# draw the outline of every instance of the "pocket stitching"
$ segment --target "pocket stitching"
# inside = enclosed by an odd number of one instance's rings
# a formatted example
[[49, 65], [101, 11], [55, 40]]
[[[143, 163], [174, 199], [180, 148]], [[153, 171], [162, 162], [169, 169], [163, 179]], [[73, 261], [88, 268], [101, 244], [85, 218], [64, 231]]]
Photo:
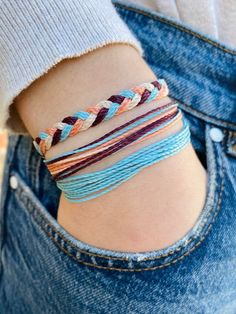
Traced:
[[[48, 232], [44, 226], [49, 226], [52, 231], [53, 231], [60, 236], [62, 240], [70, 245], [70, 247], [84, 254], [91, 256], [99, 257], [107, 259], [126, 261], [128, 261], [128, 258], [117, 257], [101, 255], [101, 254], [89, 252], [79, 248], [75, 245], [68, 239], [64, 237], [65, 236], [59, 232], [61, 231], [56, 230], [54, 226], [48, 221], [47, 222], [47, 218], [42, 215], [42, 214], [38, 212], [36, 216], [36, 214], [31, 212], [32, 215], [39, 226], [42, 226], [44, 230], [51, 239], [55, 240], [55, 244], [57, 242], [52, 235]], [[153, 257], [147, 258], [143, 258], [142, 261], [155, 260], [170, 256], [184, 248], [190, 243], [197, 237], [196, 235], [192, 235], [183, 245], [181, 245], [175, 249], [165, 254], [162, 254], [156, 257], [152, 258]], [[16, 193], [18, 199], [28, 208], [28, 202], [29, 204], [30, 202], [33, 207], [37, 206], [33, 201], [33, 200], [27, 197], [22, 197], [22, 193]], [[208, 213], [206, 217], [206, 221], [203, 221], [199, 226], [200, 232], [205, 225], [206, 225], [214, 207], [212, 207], [210, 211]], [[39, 217], [44, 221], [46, 221], [44, 224], [41, 224], [41, 223], [37, 221], [37, 217]], [[218, 205], [220, 200], [221, 195], [221, 191], [220, 190], [220, 195], [218, 201]], [[62, 249], [64, 247], [59, 244], [59, 245]], [[217, 210], [215, 211], [218, 211], [218, 207], [217, 205]], [[25, 198], [27, 199], [25, 202]]]
[[54, 238], [45, 230], [45, 231], [48, 235], [59, 248], [64, 252], [73, 258], [74, 260], [79, 262], [85, 265], [90, 266], [97, 268], [110, 270], [127, 271], [135, 271], [139, 272], [140, 271], [153, 270], [166, 267], [171, 265], [182, 259], [187, 256], [193, 251], [204, 241], [211, 229], [215, 220], [215, 219], [221, 208], [222, 199], [224, 188], [224, 179], [225, 169], [223, 159], [222, 160], [222, 180], [220, 192], [217, 206], [217, 210], [215, 212], [211, 222], [208, 227], [204, 235], [201, 239], [201, 240], [196, 243], [191, 249], [179, 257], [170, 262], [165, 264], [152, 267], [140, 268], [141, 269], [133, 268], [135, 269], [127, 268], [122, 268], [108, 267], [94, 264], [86, 262], [77, 258], [72, 254], [69, 252], [64, 248], [60, 246], [58, 242], [56, 242]]
[[[133, 271], [138, 272], [142, 271], [153, 270], [163, 268], [171, 265], [182, 259], [187, 256], [193, 251], [204, 241], [212, 227], [214, 222], [217, 215], [220, 210], [222, 201], [222, 197], [224, 189], [224, 176], [225, 170], [224, 163], [222, 163], [222, 180], [220, 193], [216, 212], [215, 212], [211, 222], [208, 227], [205, 233], [205, 234], [190, 250], [179, 257], [170, 262], [165, 264], [152, 267], [140, 268], [141, 269], [135, 268], [134, 269], [128, 268], [119, 268], [102, 266], [89, 263], [77, 258], [67, 250], [58, 243], [51, 234], [50, 234], [44, 229], [46, 233], [53, 241], [56, 245], [58, 247], [69, 256], [73, 258], [76, 261], [88, 266], [91, 266], [96, 268], [109, 270], [126, 271]], [[89, 252], [85, 252], [86, 255]], [[67, 239], [64, 240], [68, 241]]]
[[[58, 235], [67, 244], [73, 249], [82, 253], [89, 256], [102, 257], [100, 258], [111, 260], [115, 260], [128, 261], [128, 258], [115, 257], [102, 255], [82, 250], [75, 245], [68, 239], [67, 239], [58, 231], [54, 227], [41, 213], [37, 212], [37, 215], [33, 212], [33, 217], [34, 217], [38, 225], [42, 226], [45, 232], [61, 250], [71, 257], [75, 260], [87, 265], [99, 268], [114, 270], [129, 271], [133, 271], [152, 270], [165, 267], [177, 262], [177, 261], [182, 259], [186, 256], [190, 254], [205, 238], [209, 232], [218, 213], [220, 209], [224, 187], [224, 175], [225, 169], [222, 158], [221, 190], [219, 194], [217, 207], [215, 212], [209, 225], [206, 230], [204, 235], [195, 245], [182, 255], [175, 259], [167, 263], [160, 265], [152, 267], [140, 268], [141, 269], [135, 268], [134, 269], [128, 268], [120, 268], [108, 267], [89, 263], [77, 258], [72, 254], [57, 241], [46, 229], [47, 226]], [[143, 258], [142, 261], [154, 261], [161, 258], [170, 256], [179, 251], [185, 247], [192, 241], [196, 239], [196, 235], [192, 235], [185, 244], [178, 247], [174, 250], [156, 257], [150, 258]], [[18, 197], [25, 205], [30, 202], [33, 207], [37, 210], [37, 204], [35, 204], [33, 200], [27, 197], [22, 197], [22, 193], [16, 193]], [[209, 222], [209, 217], [212, 212], [213, 206], [207, 216], [207, 220], [201, 223], [201, 228]], [[44, 226], [38, 221], [37, 217], [38, 215], [45, 222]], [[20, 188], [24, 191], [23, 187]], [[28, 200], [25, 202], [25, 198]]]

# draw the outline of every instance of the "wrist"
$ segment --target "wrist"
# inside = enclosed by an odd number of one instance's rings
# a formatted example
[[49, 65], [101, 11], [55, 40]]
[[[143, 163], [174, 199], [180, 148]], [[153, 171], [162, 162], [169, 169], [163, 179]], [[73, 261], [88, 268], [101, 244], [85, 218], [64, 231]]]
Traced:
[[79, 110], [83, 110], [101, 100], [106, 98], [122, 89], [132, 87], [144, 82], [150, 82], [157, 78], [137, 51], [131, 46], [123, 44], [117, 44], [115, 45], [108, 45], [86, 54], [78, 58], [66, 59], [59, 63], [46, 74], [37, 80], [17, 97], [15, 104], [21, 118], [33, 138], [37, 136], [39, 132], [49, 127], [67, 115], [72, 114]]

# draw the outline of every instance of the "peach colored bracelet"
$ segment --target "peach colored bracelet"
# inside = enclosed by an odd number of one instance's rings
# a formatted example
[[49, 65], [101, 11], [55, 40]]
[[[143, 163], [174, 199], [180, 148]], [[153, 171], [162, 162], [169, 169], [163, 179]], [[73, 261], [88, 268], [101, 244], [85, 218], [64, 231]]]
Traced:
[[50, 172], [55, 180], [61, 180], [88, 166], [97, 162], [112, 154], [113, 154], [127, 146], [133, 145], [162, 132], [176, 123], [181, 118], [181, 114], [176, 105], [177, 104], [172, 103], [153, 109], [146, 113], [134, 119], [110, 132], [93, 142], [80, 148], [76, 149], [72, 151], [44, 161]]

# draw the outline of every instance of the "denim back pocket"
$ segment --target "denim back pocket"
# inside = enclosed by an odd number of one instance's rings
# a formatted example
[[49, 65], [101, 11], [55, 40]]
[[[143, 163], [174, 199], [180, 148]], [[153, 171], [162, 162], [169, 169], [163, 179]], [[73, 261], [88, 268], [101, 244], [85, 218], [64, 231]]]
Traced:
[[[60, 226], [54, 217], [50, 214], [51, 210], [44, 204], [19, 172], [12, 170], [10, 175], [16, 178], [18, 183], [16, 188], [11, 190], [10, 198], [14, 198], [18, 207], [26, 213], [35, 228], [39, 228], [50, 241], [50, 245], [56, 245], [61, 252], [79, 263], [97, 268], [110, 270], [129, 271], [138, 271], [153, 270], [168, 267], [189, 256], [196, 249], [201, 245], [211, 229], [218, 213], [221, 207], [221, 202], [223, 190], [224, 172], [224, 168], [222, 156], [222, 143], [212, 141], [210, 134], [211, 125], [204, 123], [204, 129], [200, 132], [204, 138], [204, 143], [201, 139], [197, 139], [193, 133], [193, 141], [196, 151], [201, 153], [206, 162], [208, 178], [207, 195], [205, 201], [204, 207], [193, 227], [180, 239], [173, 244], [163, 249], [137, 253], [115, 251], [99, 248], [83, 242], [73, 237]], [[48, 186], [45, 185], [45, 193], [47, 193]], [[194, 123], [189, 120], [191, 124], [194, 129]], [[6, 202], [6, 207], [10, 204], [10, 202]], [[195, 127], [198, 128], [198, 122]], [[44, 241], [44, 236], [41, 240]], [[197, 122], [199, 120], [194, 118]]]

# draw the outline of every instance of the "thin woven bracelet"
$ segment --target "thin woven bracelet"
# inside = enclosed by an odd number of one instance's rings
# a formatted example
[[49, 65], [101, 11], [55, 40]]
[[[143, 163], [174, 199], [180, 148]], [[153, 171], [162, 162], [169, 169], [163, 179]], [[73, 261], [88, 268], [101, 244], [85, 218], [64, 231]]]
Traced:
[[93, 141], [92, 144], [84, 146], [81, 148], [73, 151], [62, 157], [57, 157], [48, 161], [44, 161], [55, 180], [64, 178], [110, 155], [113, 154], [127, 146], [129, 146], [142, 141], [162, 131], [169, 126], [173, 125], [177, 120], [181, 118], [181, 114], [177, 109], [176, 103], [175, 105], [170, 105], [162, 109], [158, 108], [152, 110], [141, 116], [130, 121], [124, 125], [126, 127], [121, 130], [121, 127], [117, 128], [101, 137], [100, 140]]
[[[173, 117], [177, 115], [177, 107], [173, 106], [168, 110], [164, 113], [157, 112], [142, 119], [133, 123], [133, 129], [129, 126], [123, 130], [122, 134], [114, 138], [114, 134], [106, 139], [105, 144], [103, 140], [96, 144], [95, 148], [88, 148], [94, 145], [90, 145], [85, 148], [81, 150], [77, 150], [71, 155], [66, 156], [62, 158], [57, 158], [54, 162], [50, 161], [47, 165], [48, 169], [54, 177], [55, 180], [61, 178], [61, 174], [62, 175], [66, 174], [67, 176], [92, 164], [95, 163], [127, 146], [142, 141], [146, 137], [150, 137], [149, 133], [158, 132], [162, 129], [166, 127], [166, 125], [174, 123]], [[126, 130], [131, 128], [131, 130]]]
[[[138, 143], [144, 139], [146, 140], [147, 139], [156, 135], [161, 132], [157, 129], [155, 130], [147, 133], [147, 135], [141, 137], [141, 140], [132, 140], [134, 139], [130, 137], [127, 139], [125, 139], [125, 145], [123, 141], [117, 144], [119, 145], [114, 145], [111, 149], [107, 149], [105, 152], [99, 153], [86, 160], [77, 163], [73, 165], [73, 164], [68, 168], [67, 169], [68, 166], [63, 170], [54, 176], [55, 181], [56, 180], [61, 180], [65, 178], [69, 177], [73, 174], [101, 160], [110, 155], [125, 147], [126, 146], [130, 146], [136, 143]], [[138, 132], [131, 136], [140, 136]], [[166, 126], [160, 130], [162, 131], [165, 128], [165, 130], [167, 126]], [[170, 123], [173, 127], [174, 122]], [[180, 116], [178, 116], [178, 121], [180, 118]], [[131, 144], [128, 142], [133, 141]], [[144, 132], [142, 131], [141, 135]], [[177, 120], [176, 118], [175, 123]], [[169, 124], [168, 127], [170, 126]], [[152, 125], [151, 128], [153, 127]]]
[[46, 129], [44, 132], [39, 133], [38, 137], [36, 137], [33, 143], [38, 152], [43, 155], [53, 146], [80, 132], [97, 125], [103, 121], [109, 120], [113, 117], [142, 104], [148, 103], [155, 100], [158, 100], [167, 96], [169, 91], [165, 80], [161, 79], [148, 83], [144, 83], [129, 90], [123, 90], [117, 95], [112, 96], [106, 100], [101, 101], [94, 106], [89, 107], [86, 111], [79, 111], [70, 116], [65, 117], [62, 121], [57, 123], [51, 128]]
[[[110, 147], [105, 150], [95, 154], [87, 158], [86, 157], [79, 161], [75, 158], [71, 163], [64, 165], [58, 169], [54, 170], [57, 173], [54, 175], [54, 179], [57, 180], [65, 178], [99, 161], [112, 154], [113, 154], [127, 146], [129, 146], [151, 137], [162, 131], [167, 128], [167, 126], [173, 125], [177, 120], [177, 116], [179, 120], [181, 115], [176, 115], [176, 121], [170, 121], [171, 116], [164, 120], [163, 118], [159, 121], [150, 124], [139, 131], [132, 134], [131, 135]], [[159, 126], [162, 122], [166, 121], [166, 123], [160, 126]], [[146, 131], [151, 130], [148, 132]]]
[[62, 190], [66, 198], [71, 202], [78, 203], [92, 199], [102, 195], [112, 190], [132, 177], [146, 167], [174, 155], [183, 149], [190, 141], [190, 134], [189, 127], [186, 121], [183, 118], [183, 128], [178, 133], [141, 149], [116, 163], [112, 166], [99, 171], [87, 174], [73, 176], [63, 180], [57, 181], [58, 188]]
[[107, 141], [112, 139], [129, 130], [134, 126], [138, 125], [143, 122], [147, 121], [149, 119], [149, 115], [154, 113], [155, 114], [150, 116], [154, 117], [158, 112], [158, 114], [166, 111], [173, 107], [178, 106], [178, 103], [174, 101], [170, 101], [170, 102], [166, 104], [156, 108], [152, 109], [149, 111], [132, 119], [110, 131], [101, 137], [91, 142], [73, 150], [59, 154], [55, 157], [47, 159], [44, 159], [44, 163], [48, 164], [53, 163], [62, 159], [67, 156], [73, 155], [78, 152], [85, 151], [91, 148], [93, 148], [100, 144], [102, 144]]
[[[106, 157], [117, 152], [127, 146], [131, 146], [135, 143], [138, 143], [145, 139], [149, 138], [154, 135], [163, 131], [166, 127], [174, 124], [181, 116], [176, 111], [167, 115], [152, 121], [151, 123], [145, 125], [141, 128], [133, 133], [129, 132], [127, 136], [123, 136], [121, 140], [115, 138], [115, 141], [111, 141], [105, 145], [101, 145], [96, 149], [89, 150], [88, 152], [81, 154], [76, 154], [71, 157], [65, 159], [50, 165], [48, 167], [49, 170], [54, 177], [54, 179], [62, 178], [61, 175], [63, 175], [63, 178], [76, 172], [96, 162], [100, 161]], [[171, 120], [175, 115], [175, 120]]]
[[[139, 136], [143, 141], [144, 137], [146, 139], [151, 137], [155, 135], [160, 132], [157, 127], [154, 131], [147, 132], [148, 129], [150, 129], [154, 128], [155, 124], [159, 125], [157, 124], [159, 123], [151, 123], [153, 124], [147, 127], [149, 128], [146, 127], [144, 131], [143, 129], [140, 131], [135, 133], [109, 148], [88, 158], [82, 158], [82, 161], [77, 161], [76, 159], [69, 163], [64, 166], [64, 164], [58, 169], [54, 170], [54, 179], [57, 180], [65, 178], [77, 172], [82, 169], [87, 167], [91, 165], [120, 150], [126, 146], [129, 146], [135, 143], [138, 143], [142, 140], [136, 140]], [[143, 135], [146, 131], [147, 135]], [[172, 124], [174, 124], [173, 121]]]

